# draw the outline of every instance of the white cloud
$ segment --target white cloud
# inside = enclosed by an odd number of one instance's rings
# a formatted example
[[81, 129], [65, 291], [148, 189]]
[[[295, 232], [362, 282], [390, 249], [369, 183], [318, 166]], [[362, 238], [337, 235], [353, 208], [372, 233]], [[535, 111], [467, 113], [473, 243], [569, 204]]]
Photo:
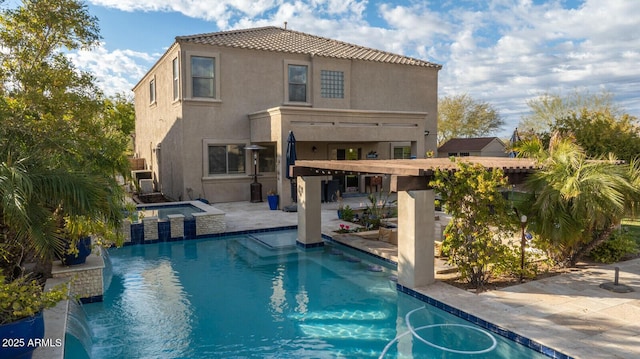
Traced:
[[138, 11], [155, 11], [178, 12], [190, 17], [208, 20], [213, 20], [228, 17], [227, 12], [232, 12], [236, 11], [249, 16], [256, 16], [277, 5], [279, 0], [218, 0], [214, 1], [182, 0], [89, 0], [92, 4], [120, 10], [129, 12]]
[[122, 50], [108, 51], [102, 44], [100, 46], [90, 51], [83, 50], [68, 55], [76, 66], [81, 69], [92, 73], [96, 78], [103, 91], [108, 95], [124, 92], [129, 93], [138, 80], [142, 78], [150, 66], [159, 58], [160, 54], [149, 54], [138, 52], [131, 50]]
[[535, 5], [529, 1], [505, 1], [495, 2], [483, 14], [484, 22], [478, 27], [477, 11], [460, 9], [457, 18], [461, 20], [452, 39], [449, 56], [440, 75], [441, 95], [465, 93], [493, 104], [507, 117], [509, 129], [505, 128], [505, 133], [517, 125], [521, 114], [527, 111], [526, 101], [546, 91], [565, 93], [574, 89], [580, 89], [598, 92], [603, 89], [612, 93], [632, 113], [638, 115], [640, 108], [636, 94], [629, 91], [629, 82], [640, 84], [640, 58], [636, 49], [640, 48], [640, 38], [636, 35], [640, 17], [640, 8], [625, 0], [587, 0], [578, 9], [563, 9], [558, 1]]
[[[220, 30], [271, 25], [282, 26], [284, 22], [292, 29], [421, 58], [445, 65], [439, 75], [440, 96], [467, 93], [475, 98], [493, 104], [508, 122], [503, 133], [509, 133], [527, 109], [526, 101], [546, 91], [566, 93], [575, 89], [583, 89], [598, 92], [603, 89], [612, 93], [630, 113], [640, 117], [640, 101], [637, 90], [640, 85], [640, 36], [636, 36], [640, 23], [640, 7], [633, 0], [585, 0], [573, 8], [562, 7], [567, 1], [494, 0], [487, 3], [468, 1], [430, 2], [405, 1], [329, 0], [164, 0], [89, 0], [94, 4], [127, 11], [158, 11], [182, 13], [186, 16], [215, 22]], [[91, 69], [107, 88], [131, 88], [161, 55], [124, 50], [107, 51], [102, 47], [91, 53], [79, 53], [73, 58], [80, 68]], [[163, 47], [174, 39], [164, 39]]]

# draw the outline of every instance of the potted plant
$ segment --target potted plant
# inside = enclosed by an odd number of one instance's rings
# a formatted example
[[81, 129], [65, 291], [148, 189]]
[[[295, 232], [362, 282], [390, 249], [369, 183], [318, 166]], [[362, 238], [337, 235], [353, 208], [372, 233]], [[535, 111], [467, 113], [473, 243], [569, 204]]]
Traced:
[[268, 191], [267, 196], [268, 203], [271, 210], [276, 210], [278, 209], [279, 201], [279, 196], [276, 191], [272, 189]]
[[9, 282], [0, 272], [0, 336], [3, 340], [0, 350], [3, 358], [31, 358], [31, 354], [39, 345], [39, 339], [44, 339], [44, 322], [42, 310], [53, 307], [60, 301], [67, 298], [65, 284], [59, 285], [50, 290], [44, 291], [42, 287], [37, 281], [23, 276]]
[[58, 257], [64, 265], [70, 266], [85, 263], [87, 257], [92, 253], [94, 246], [108, 248], [114, 245], [118, 246], [122, 245], [122, 234], [118, 231], [114, 231], [112, 227], [104, 221], [90, 218], [83, 216], [68, 216], [63, 219], [60, 231], [60, 236], [63, 240], [64, 250], [60, 253], [58, 253]]
[[92, 250], [92, 240], [90, 236], [84, 236], [75, 241], [70, 241], [66, 243], [66, 249], [61, 258], [62, 264], [69, 266], [82, 264], [86, 262], [86, 258], [91, 254]]

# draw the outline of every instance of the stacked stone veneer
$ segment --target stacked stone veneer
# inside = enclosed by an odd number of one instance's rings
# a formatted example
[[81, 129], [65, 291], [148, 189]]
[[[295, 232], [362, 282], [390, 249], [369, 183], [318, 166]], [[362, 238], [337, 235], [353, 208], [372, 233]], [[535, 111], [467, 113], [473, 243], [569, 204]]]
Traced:
[[59, 261], [54, 262], [52, 268], [52, 274], [53, 278], [71, 278], [70, 296], [76, 297], [82, 300], [97, 301], [101, 300], [104, 291], [103, 278], [104, 261], [102, 255], [97, 255], [95, 251], [90, 254], [84, 264], [69, 266], [65, 266]]
[[184, 215], [178, 214], [173, 215], [169, 215], [167, 216], [170, 223], [170, 238], [184, 238], [185, 234], [184, 227]]
[[195, 213], [193, 215], [196, 221], [196, 236], [219, 233], [222, 233], [226, 231], [226, 225], [225, 216], [224, 212], [217, 210], [222, 213], [209, 212]]
[[158, 240], [159, 238], [158, 221], [158, 217], [152, 216], [154, 217], [146, 217], [142, 220], [144, 233], [144, 240]]
[[[223, 233], [226, 231], [226, 223], [225, 214], [223, 211], [199, 201], [191, 201], [187, 202], [173, 202], [167, 205], [186, 204], [190, 204], [204, 211], [198, 212], [192, 214], [194, 220], [187, 220], [184, 215], [180, 214], [168, 215], [166, 220], [162, 220], [155, 217], [144, 217], [141, 222], [133, 223], [128, 219], [123, 220], [122, 229], [125, 244], [138, 243], [143, 243], [149, 241], [156, 241], [166, 237], [166, 232], [161, 232], [159, 223], [169, 223], [168, 227], [170, 231], [169, 237], [173, 240], [180, 239], [191, 239], [195, 237]], [[189, 234], [184, 226], [187, 221], [190, 227], [195, 221], [195, 234], [192, 226], [190, 230]], [[138, 234], [134, 235], [137, 229]]]
[[129, 219], [124, 219], [122, 223], [122, 228], [121, 228], [125, 243], [131, 242], [132, 235], [131, 232], [132, 231], [131, 227], [132, 223]]

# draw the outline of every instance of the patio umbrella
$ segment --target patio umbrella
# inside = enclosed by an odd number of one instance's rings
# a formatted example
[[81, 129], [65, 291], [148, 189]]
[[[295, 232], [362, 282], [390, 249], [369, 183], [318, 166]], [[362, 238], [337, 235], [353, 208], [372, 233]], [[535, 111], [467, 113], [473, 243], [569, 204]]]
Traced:
[[289, 131], [287, 142], [286, 161], [286, 178], [290, 179], [291, 191], [291, 197], [293, 202], [297, 202], [297, 196], [295, 182], [295, 178], [291, 176], [290, 171], [290, 166], [295, 165], [296, 157], [297, 157], [296, 152], [296, 140], [294, 135], [292, 131]]
[[296, 152], [296, 140], [294, 135], [292, 131], [289, 131], [288, 139], [287, 139], [286, 162], [287, 170], [286, 174], [286, 178], [290, 179], [294, 178], [290, 174], [289, 170], [290, 166], [294, 165], [297, 157]]

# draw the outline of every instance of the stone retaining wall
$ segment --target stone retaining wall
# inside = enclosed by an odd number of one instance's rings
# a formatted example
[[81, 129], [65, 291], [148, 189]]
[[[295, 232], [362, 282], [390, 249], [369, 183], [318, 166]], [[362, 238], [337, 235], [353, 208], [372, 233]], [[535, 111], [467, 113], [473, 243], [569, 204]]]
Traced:
[[71, 266], [65, 266], [59, 261], [55, 261], [52, 266], [52, 274], [53, 278], [71, 278], [71, 295], [82, 300], [94, 301], [101, 300], [104, 291], [103, 276], [104, 261], [101, 255], [96, 255], [95, 252], [88, 256], [86, 262], [82, 264]]
[[222, 233], [226, 231], [225, 213], [218, 213], [204, 212], [202, 213], [194, 213], [193, 215], [196, 221], [196, 236], [211, 234]]

